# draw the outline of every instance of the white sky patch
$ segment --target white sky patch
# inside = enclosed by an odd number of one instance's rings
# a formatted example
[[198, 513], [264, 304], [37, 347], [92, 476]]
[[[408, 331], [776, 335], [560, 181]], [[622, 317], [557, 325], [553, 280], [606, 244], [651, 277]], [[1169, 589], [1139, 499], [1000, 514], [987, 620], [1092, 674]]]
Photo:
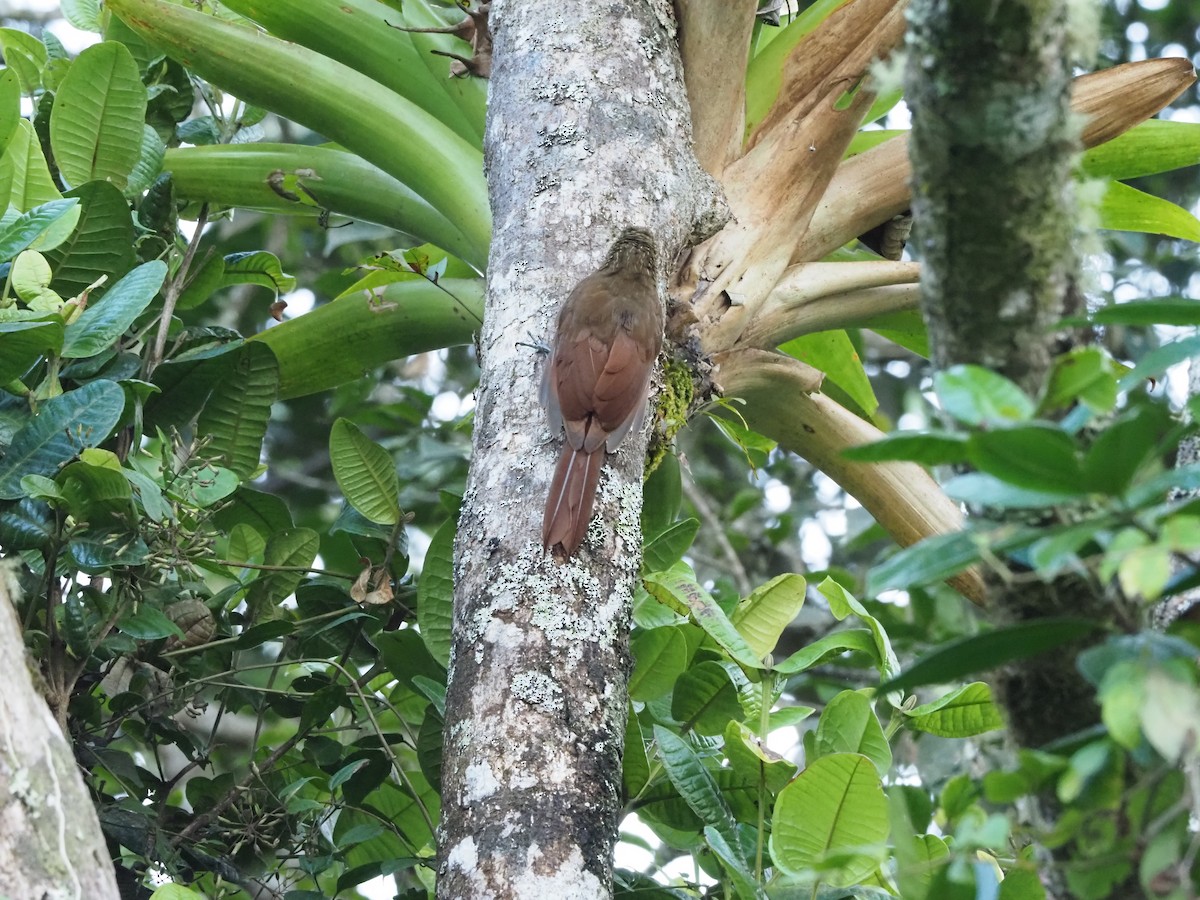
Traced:
[[461, 412], [463, 403], [458, 394], [452, 391], [443, 391], [436, 396], [432, 402], [430, 410], [431, 417], [440, 422], [446, 422], [454, 420]]
[[70, 55], [75, 56], [88, 47], [100, 42], [100, 36], [94, 33], [78, 29], [73, 26], [65, 19], [56, 19], [47, 23], [46, 29], [56, 36]]
[[316, 300], [315, 294], [307, 288], [299, 288], [289, 293], [282, 295], [279, 300], [287, 303], [287, 307], [284, 313], [284, 318], [289, 319], [306, 314], [314, 308]]
[[806, 565], [812, 569], [825, 569], [829, 566], [833, 548], [829, 538], [816, 520], [810, 519], [802, 523], [799, 530], [801, 549], [801, 555]]
[[777, 479], [770, 479], [764, 487], [764, 505], [769, 512], [776, 514], [786, 511], [791, 505], [792, 500], [790, 488]]

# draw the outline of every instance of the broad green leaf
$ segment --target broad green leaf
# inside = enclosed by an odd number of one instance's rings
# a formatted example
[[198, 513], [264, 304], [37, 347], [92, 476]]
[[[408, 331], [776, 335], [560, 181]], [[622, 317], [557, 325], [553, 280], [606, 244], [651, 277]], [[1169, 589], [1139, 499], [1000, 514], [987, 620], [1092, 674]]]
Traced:
[[784, 674], [796, 674], [806, 670], [834, 656], [839, 656], [846, 652], [859, 652], [869, 654], [878, 664], [879, 658], [873, 634], [867, 629], [851, 629], [831, 632], [804, 648], [794, 653], [785, 660], [773, 667], [774, 671]]
[[678, 563], [667, 571], [648, 574], [643, 580], [647, 591], [658, 600], [683, 615], [688, 615], [735, 660], [744, 667], [750, 669], [761, 669], [763, 664], [709, 593], [700, 586], [690, 568], [683, 563]]
[[654, 734], [665, 771], [675, 789], [704, 824], [712, 826], [729, 840], [736, 842], [736, 828], [732, 812], [722, 795], [712, 774], [703, 764], [687, 741], [660, 725], [654, 725]]
[[221, 287], [239, 284], [255, 284], [273, 291], [276, 295], [289, 292], [295, 289], [296, 279], [292, 276], [285, 274], [277, 257], [272, 253], [265, 251], [252, 251], [225, 255]]
[[0, 50], [3, 54], [6, 66], [14, 71], [19, 80], [22, 94], [32, 97], [41, 87], [41, 71], [48, 61], [48, 55], [45, 45], [27, 32], [12, 28], [0, 28]]
[[177, 624], [170, 619], [161, 611], [143, 602], [137, 609], [117, 620], [116, 626], [119, 630], [138, 640], [149, 641], [172, 636], [183, 638], [184, 634]]
[[188, 470], [185, 477], [176, 480], [173, 484], [173, 490], [178, 490], [178, 497], [185, 503], [203, 509], [211, 506], [231, 495], [239, 486], [239, 476], [232, 470], [205, 462]]
[[108, 287], [132, 268], [136, 260], [133, 248], [135, 234], [127, 203], [115, 186], [105, 181], [92, 181], [68, 193], [68, 198], [78, 198], [81, 207], [78, 224], [67, 240], [46, 254], [55, 272], [51, 287], [62, 296], [68, 298], [79, 294], [102, 276], [108, 276]]
[[757, 588], [737, 606], [730, 618], [734, 626], [746, 641], [752, 651], [762, 658], [773, 652], [782, 633], [800, 611], [805, 599], [806, 583], [802, 576], [790, 573], [777, 577]]
[[957, 463], [965, 460], [967, 436], [949, 432], [895, 432], [878, 441], [845, 449], [842, 454], [845, 458], [860, 462], [878, 462], [898, 460], [917, 462], [929, 466]]
[[905, 713], [909, 725], [915, 729], [942, 737], [955, 738], [969, 737], [1002, 728], [1004, 723], [992, 700], [991, 690], [986, 683], [975, 682], [950, 692], [937, 700], [917, 707]]
[[1089, 176], [1126, 180], [1200, 164], [1200, 123], [1157, 119], [1150, 119], [1114, 138], [1088, 150], [1082, 155], [1081, 168]]
[[876, 650], [877, 665], [883, 679], [889, 678], [899, 671], [899, 663], [886, 632], [881, 623], [867, 612], [864, 606], [837, 581], [827, 576], [818, 587], [819, 592], [829, 601], [831, 612], [840, 621], [852, 614], [865, 624], [871, 632]]
[[949, 497], [967, 504], [1004, 509], [1034, 509], [1055, 506], [1073, 498], [1080, 498], [1087, 492], [1080, 488], [1072, 490], [1066, 485], [1062, 491], [1035, 490], [1015, 486], [994, 476], [980, 473], [970, 473], [952, 478], [942, 488]]
[[123, 192], [126, 197], [137, 198], [152, 185], [162, 172], [166, 149], [162, 139], [150, 125], [143, 125], [142, 139], [137, 158], [131, 170]]
[[715, 827], [706, 824], [704, 831], [705, 840], [716, 856], [733, 884], [737, 897], [741, 900], [766, 900], [767, 895], [763, 887], [758, 883], [741, 855]]
[[50, 249], [68, 235], [78, 221], [79, 213], [79, 201], [74, 199], [59, 199], [46, 202], [19, 216], [0, 231], [0, 261], [10, 261], [25, 249]]
[[194, 265], [189, 271], [188, 280], [184, 289], [180, 296], [176, 309], [187, 310], [201, 305], [216, 291], [223, 286], [225, 259], [221, 256], [212, 254], [199, 265]]
[[646, 539], [651, 539], [665, 531], [674, 523], [679, 513], [682, 501], [681, 469], [678, 458], [669, 452], [663, 458], [658, 466], [643, 485], [642, 526], [643, 534]]
[[18, 128], [18, 124], [21, 119], [20, 106], [21, 91], [16, 72], [11, 68], [0, 69], [0, 152], [2, 154]]
[[859, 882], [878, 866], [889, 829], [887, 803], [875, 767], [867, 757], [856, 754], [835, 754], [815, 760], [788, 786], [781, 791], [776, 800], [770, 844], [772, 858], [782, 871], [797, 877], [818, 870], [822, 880], [839, 887]]
[[248, 342], [242, 349], [232, 371], [215, 386], [197, 421], [197, 433], [211, 438], [207, 450], [211, 457], [243, 478], [249, 477], [259, 466], [262, 447], [278, 385], [278, 368], [273, 354], [267, 346]]
[[821, 715], [816, 731], [815, 748], [821, 757], [839, 753], [860, 753], [872, 761], [881, 779], [886, 776], [892, 765], [892, 752], [874, 711], [872, 702], [863, 694], [853, 691], [842, 691], [829, 702]]
[[926, 359], [930, 357], [928, 333], [919, 310], [906, 310], [873, 317], [861, 326], [872, 330], [886, 339]]
[[[149, 900], [205, 900], [204, 895], [184, 886], [176, 884], [166, 884], [155, 889]], [[64, 0], [64, 4], [72, 2], [77, 3], [86, 2], [86, 0]]]
[[19, 211], [24, 212], [46, 203], [63, 198], [51, 177], [32, 124], [27, 119], [21, 119], [0, 160], [0, 186], [8, 185], [7, 205]]
[[138, 266], [109, 288], [101, 298], [92, 302], [80, 317], [67, 327], [62, 353], [64, 357], [80, 359], [94, 356], [109, 348], [126, 331], [148, 306], [161, 287], [167, 274], [167, 265], [158, 259]]
[[118, 423], [125, 404], [124, 391], [113, 381], [97, 380], [42, 403], [37, 415], [15, 434], [4, 457], [0, 461], [0, 499], [17, 499], [23, 495], [20, 483], [22, 477], [29, 474], [50, 475], [85, 448], [96, 446], [106, 439]]
[[729, 720], [740, 721], [744, 714], [738, 699], [738, 691], [729, 674], [721, 664], [710, 660], [695, 665], [684, 671], [675, 684], [672, 696], [671, 717], [681, 723], [681, 730], [695, 732], [702, 735], [722, 735]]
[[1194, 736], [1200, 731], [1200, 696], [1194, 674], [1186, 665], [1171, 666], [1155, 666], [1147, 672], [1145, 680], [1146, 701], [1142, 708], [1142, 727], [1147, 739], [1165, 760], [1171, 764], [1184, 759], [1195, 760], [1198, 752]]
[[971, 365], [956, 365], [934, 375], [934, 388], [945, 412], [967, 425], [980, 426], [1007, 425], [1028, 420], [1036, 410], [1033, 402], [1010, 380], [988, 369]]
[[843, 390], [856, 405], [868, 415], [873, 415], [878, 407], [878, 401], [855, 347], [844, 330], [832, 330], [805, 335], [786, 342], [779, 349], [783, 352], [825, 373], [833, 383]]
[[1126, 490], [1142, 465], [1150, 458], [1159, 454], [1164, 448], [1163, 439], [1172, 425], [1168, 411], [1163, 406], [1145, 404], [1127, 411], [1101, 430], [1085, 456], [1083, 469], [1089, 490], [1118, 496]]
[[20, 299], [31, 309], [45, 310], [49, 312], [59, 310], [62, 305], [62, 298], [49, 289], [52, 274], [50, 265], [42, 254], [32, 250], [26, 250], [19, 254], [13, 263], [10, 275], [12, 287]]
[[795, 765], [767, 748], [757, 734], [739, 722], [729, 721], [724, 732], [724, 750], [731, 767], [756, 781], [762, 778], [771, 794], [775, 794], [790, 782], [797, 772]]
[[244, 523], [255, 529], [265, 540], [276, 532], [292, 528], [293, 521], [286, 503], [278, 495], [261, 492], [245, 486], [240, 486], [231, 500], [215, 513], [213, 521], [217, 528], [227, 532], [239, 523]]
[[[650, 765], [646, 750], [641, 724], [631, 704], [627, 713], [627, 725], [625, 734], [624, 749], [622, 754], [623, 784], [625, 795], [631, 798], [638, 796], [649, 781], [650, 775]], [[0, 526], [4, 523], [0, 514]], [[0, 535], [4, 534], [0, 528]]]
[[228, 548], [225, 555], [228, 559], [238, 562], [250, 562], [259, 559], [264, 551], [266, 543], [262, 536], [248, 524], [238, 522], [229, 533]]
[[1155, 348], [1141, 357], [1134, 368], [1121, 378], [1119, 385], [1122, 390], [1131, 390], [1140, 385], [1147, 379], [1159, 377], [1169, 368], [1181, 362], [1190, 360], [1200, 354], [1200, 335], [1191, 335]]
[[1048, 618], [1001, 628], [946, 643], [923, 657], [897, 677], [879, 687], [879, 691], [897, 691], [928, 684], [944, 683], [989, 670], [1011, 661], [1033, 657], [1088, 635], [1101, 626], [1093, 620], [1066, 617]]
[[1200, 326], [1200, 300], [1181, 298], [1177, 299], [1157, 299], [1107, 305], [1092, 314], [1091, 319], [1095, 324], [1112, 325], [1149, 326], [1158, 324], [1191, 327]]
[[700, 526], [699, 520], [688, 518], [671, 525], [650, 540], [645, 548], [643, 556], [643, 569], [648, 572], [665, 570], [681, 560], [692, 544]]
[[1077, 399], [1095, 412], [1101, 414], [1110, 410], [1116, 402], [1118, 390], [1115, 363], [1101, 349], [1093, 347], [1082, 347], [1056, 359], [1045, 394], [1038, 408], [1043, 412], [1053, 411], [1069, 406]]
[[418, 603], [417, 618], [422, 638], [431, 655], [443, 666], [448, 666], [452, 641], [453, 607], [453, 547], [457, 521], [452, 517], [444, 522], [435, 533], [426, 552], [424, 564], [418, 583]]
[[[100, 0], [61, 0], [61, 4], [63, 15], [74, 28], [84, 31], [99, 33], [101, 28]], [[156, 893], [152, 900], [168, 900], [168, 898], [159, 898]]]
[[941, 581], [961, 571], [980, 559], [982, 548], [987, 547], [992, 553], [1003, 553], [1025, 541], [1032, 541], [1036, 536], [1018, 532], [1009, 526], [1003, 532], [979, 533], [971, 531], [962, 531], [932, 536], [898, 552], [871, 570], [868, 577], [866, 594], [873, 596], [891, 589], [902, 589]]
[[1106, 229], [1159, 234], [1200, 243], [1200, 222], [1193, 214], [1169, 201], [1138, 190], [1120, 182], [1111, 182], [1101, 202], [1100, 209], [1100, 226]]
[[93, 180], [108, 180], [122, 190], [141, 154], [147, 97], [137, 64], [127, 48], [119, 42], [107, 41], [87, 48], [77, 57], [56, 93], [50, 127], [50, 139], [57, 165], [69, 186], [76, 187]]
[[59, 318], [55, 317], [43, 321], [33, 320], [0, 323], [0, 384], [6, 384], [13, 379], [21, 376], [40, 358], [48, 352], [57, 353], [61, 348], [63, 336], [63, 327]]
[[629, 694], [631, 699], [644, 702], [663, 696], [669, 692], [687, 665], [688, 653], [687, 641], [679, 626], [663, 626], [636, 630], [631, 640], [631, 651], [635, 662], [629, 685]]
[[399, 520], [399, 486], [394, 461], [389, 453], [369, 438], [350, 420], [341, 417], [334, 422], [330, 433], [329, 450], [334, 476], [347, 501], [369, 520], [384, 525], [395, 525]]
[[967, 442], [968, 459], [978, 470], [996, 477], [1011, 485], [1031, 490], [1067, 494], [1076, 493], [1086, 489], [1076, 444], [1062, 429], [1044, 423], [1030, 423], [1025, 425], [981, 431], [972, 434]]
[[253, 584], [247, 599], [254, 619], [261, 618], [293, 592], [305, 576], [304, 570], [311, 567], [319, 548], [319, 535], [311, 529], [300, 527], [274, 533], [267, 541], [264, 553], [264, 564], [280, 570], [264, 572]]

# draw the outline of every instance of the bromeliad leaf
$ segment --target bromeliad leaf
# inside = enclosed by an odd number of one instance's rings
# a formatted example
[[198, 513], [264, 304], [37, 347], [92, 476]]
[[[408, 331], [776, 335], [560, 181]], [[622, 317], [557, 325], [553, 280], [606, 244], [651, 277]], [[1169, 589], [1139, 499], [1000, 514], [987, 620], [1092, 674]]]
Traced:
[[23, 476], [33, 474], [50, 476], [84, 448], [96, 446], [108, 437], [118, 423], [125, 404], [124, 390], [114, 382], [99, 379], [44, 403], [37, 414], [16, 434], [0, 464], [0, 499], [16, 499], [23, 496], [20, 480]]
[[1107, 229], [1165, 235], [1200, 243], [1200, 221], [1191, 213], [1170, 201], [1145, 193], [1120, 182], [1111, 182], [1100, 205], [1100, 226]]
[[330, 457], [335, 478], [348, 502], [364, 516], [374, 522], [385, 525], [395, 525], [399, 520], [399, 487], [394, 463], [389, 453], [365, 435], [349, 419], [339, 418], [333, 425], [330, 435]]

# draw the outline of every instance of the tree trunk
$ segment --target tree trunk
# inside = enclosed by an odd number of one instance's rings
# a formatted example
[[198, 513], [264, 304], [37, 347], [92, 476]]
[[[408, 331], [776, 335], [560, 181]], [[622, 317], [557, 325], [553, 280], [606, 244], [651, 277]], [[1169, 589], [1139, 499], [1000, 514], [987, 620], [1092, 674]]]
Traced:
[[44, 900], [116, 900], [119, 896], [112, 866], [92, 801], [80, 776], [70, 746], [30, 678], [22, 635], [5, 582], [9, 572], [0, 566], [0, 671], [6, 672], [6, 685], [0, 693], [0, 726], [4, 747], [0, 757], [0, 896]]
[[657, 238], [660, 292], [680, 247], [705, 237], [723, 221], [715, 187], [690, 152], [691, 126], [669, 2], [567, 0], [554, 6], [499, 0], [491, 8], [494, 49], [485, 154], [494, 226], [490, 255], [473, 457], [457, 535], [454, 641], [446, 706], [438, 894], [440, 898], [545, 897], [603, 898], [611, 894], [612, 854], [618, 825], [631, 603], [641, 555], [639, 520], [646, 436], [631, 434], [607, 463], [596, 504], [597, 516], [577, 558], [561, 563], [542, 552], [540, 522], [559, 442], [536, 399], [544, 358], [526, 342], [549, 339], [556, 310], [576, 282], [597, 268], [614, 238], [627, 225], [647, 226]]

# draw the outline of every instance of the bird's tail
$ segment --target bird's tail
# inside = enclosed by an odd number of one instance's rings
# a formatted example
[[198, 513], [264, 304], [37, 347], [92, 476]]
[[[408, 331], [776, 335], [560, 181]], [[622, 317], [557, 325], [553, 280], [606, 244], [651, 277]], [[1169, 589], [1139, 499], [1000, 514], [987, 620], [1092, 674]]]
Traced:
[[560, 544], [568, 557], [574, 554], [583, 541], [592, 514], [598, 481], [605, 459], [604, 445], [590, 453], [572, 448], [570, 444], [565, 443], [551, 484], [543, 520], [543, 546], [548, 550]]

